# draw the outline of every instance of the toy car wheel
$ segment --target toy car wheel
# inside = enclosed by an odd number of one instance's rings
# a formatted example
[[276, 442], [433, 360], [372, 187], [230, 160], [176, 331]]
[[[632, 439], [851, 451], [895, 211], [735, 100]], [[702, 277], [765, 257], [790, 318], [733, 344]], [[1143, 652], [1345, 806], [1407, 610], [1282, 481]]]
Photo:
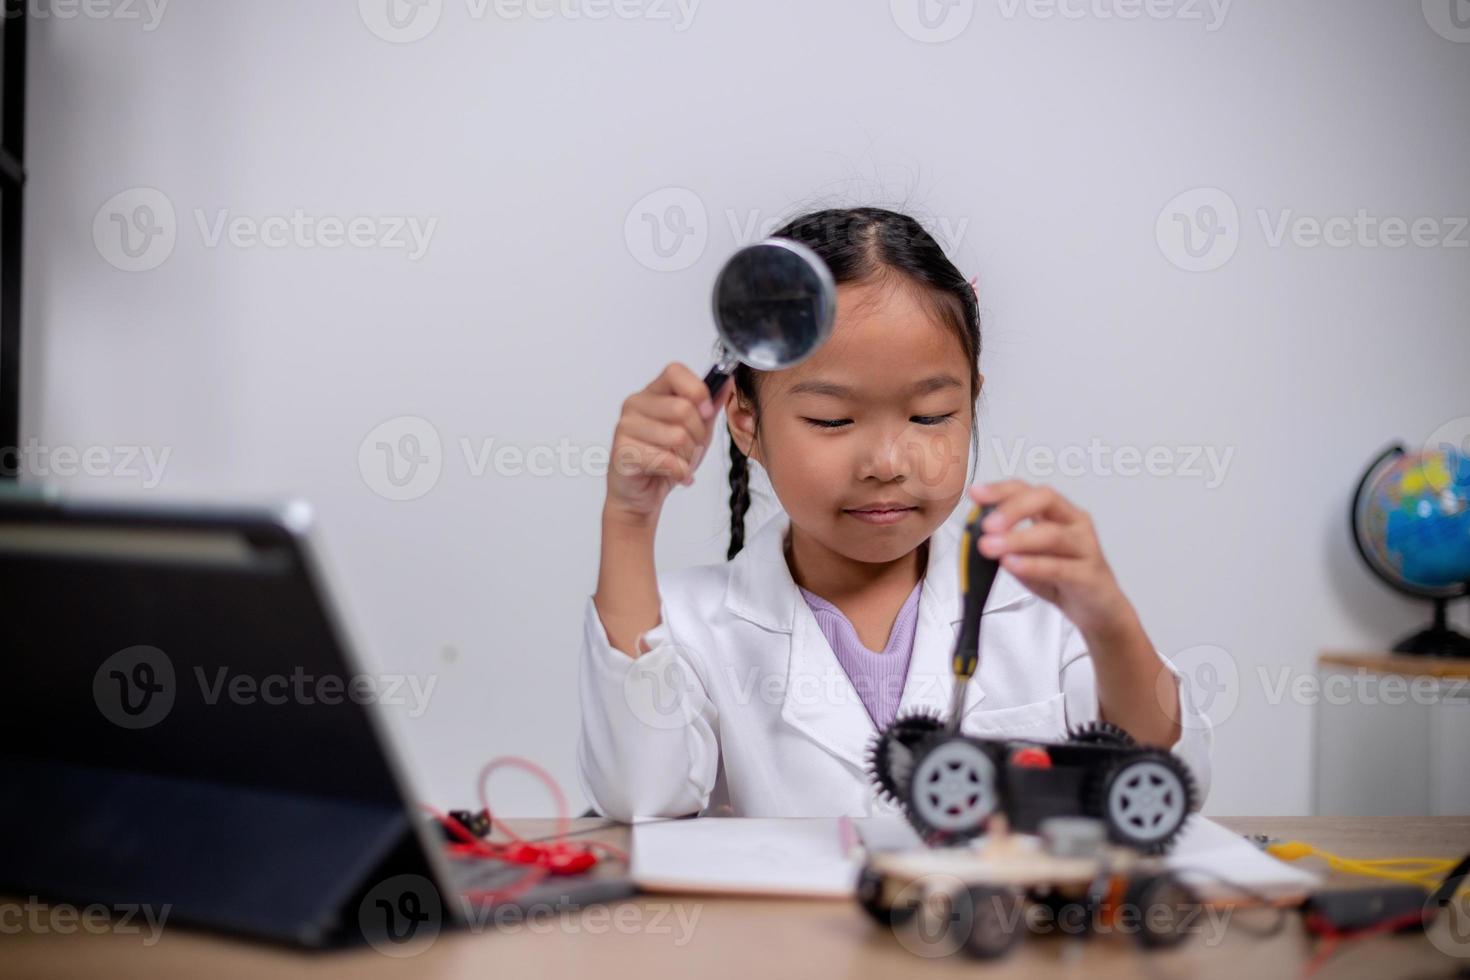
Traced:
[[900, 925], [907, 921], [915, 914], [916, 906], [908, 903], [896, 906], [882, 904], [883, 880], [882, 874], [869, 867], [864, 867], [860, 873], [856, 889], [858, 901], [866, 913], [878, 924], [890, 927]]
[[1135, 740], [1127, 731], [1116, 725], [1103, 721], [1094, 721], [1069, 729], [1067, 739], [1068, 743], [1127, 748], [1135, 747], [1137, 744]]
[[898, 800], [906, 787], [912, 771], [915, 750], [927, 738], [941, 731], [944, 726], [937, 716], [920, 711], [897, 718], [873, 740], [868, 753], [868, 773], [883, 795], [890, 800]]
[[1024, 934], [1022, 897], [1013, 891], [984, 885], [975, 885], [967, 888], [968, 914], [955, 915], [951, 921], [954, 941], [971, 957], [986, 960], [998, 959], [1010, 951]]
[[908, 785], [905, 811], [914, 827], [927, 838], [947, 842], [961, 841], [976, 836], [983, 830], [986, 820], [999, 806], [997, 766], [982, 745], [964, 736], [941, 735], [927, 740], [918, 750]]
[[1177, 945], [1187, 937], [1189, 928], [1200, 910], [1200, 901], [1196, 892], [1172, 873], [1134, 877], [1129, 883], [1125, 893], [1124, 903], [1138, 915], [1139, 927], [1136, 935], [1140, 944], [1149, 948], [1163, 948]]
[[1182, 762], [1165, 751], [1149, 749], [1127, 755], [1102, 778], [1094, 807], [1107, 826], [1113, 841], [1149, 853], [1161, 853], [1173, 842], [1195, 804], [1195, 791], [1192, 776]]
[[1065, 895], [1053, 889], [1040, 894], [1032, 896], [1032, 900], [1046, 909], [1054, 931], [1069, 938], [1088, 938], [1093, 934], [1097, 920], [1097, 909], [1095, 899], [1090, 895]]

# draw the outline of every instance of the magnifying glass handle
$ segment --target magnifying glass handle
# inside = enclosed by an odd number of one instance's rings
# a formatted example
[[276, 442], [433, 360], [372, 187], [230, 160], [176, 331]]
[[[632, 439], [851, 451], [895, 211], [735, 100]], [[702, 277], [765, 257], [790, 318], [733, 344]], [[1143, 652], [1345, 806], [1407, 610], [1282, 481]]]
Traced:
[[729, 372], [717, 365], [712, 367], [705, 377], [704, 381], [712, 397], [719, 391], [719, 389], [730, 376]]
[[730, 377], [738, 363], [738, 358], [724, 349], [722, 345], [717, 345], [715, 353], [718, 362], [709, 370], [704, 379], [711, 398], [715, 397], [725, 382]]

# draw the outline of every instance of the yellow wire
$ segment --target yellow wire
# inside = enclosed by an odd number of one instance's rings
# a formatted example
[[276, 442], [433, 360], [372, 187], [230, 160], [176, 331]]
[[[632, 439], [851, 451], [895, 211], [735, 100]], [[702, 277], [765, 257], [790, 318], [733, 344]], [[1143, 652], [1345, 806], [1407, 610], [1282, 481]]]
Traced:
[[1421, 858], [1356, 859], [1344, 858], [1300, 841], [1286, 841], [1268, 845], [1267, 852], [1284, 861], [1294, 861], [1304, 857], [1315, 857], [1326, 862], [1330, 869], [1350, 874], [1421, 885], [1431, 889], [1437, 886], [1441, 878], [1450, 872], [1457, 863], [1455, 859]]

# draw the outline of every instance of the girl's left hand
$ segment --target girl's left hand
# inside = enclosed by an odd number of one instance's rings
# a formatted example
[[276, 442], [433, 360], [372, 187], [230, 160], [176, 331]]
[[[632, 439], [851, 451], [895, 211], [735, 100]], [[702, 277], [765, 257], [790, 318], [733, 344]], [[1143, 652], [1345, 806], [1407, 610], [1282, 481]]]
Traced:
[[[1085, 636], [1107, 636], [1128, 628], [1133, 612], [1102, 553], [1090, 516], [1049, 486], [1032, 485], [1020, 480], [1007, 480], [968, 488], [975, 503], [998, 505], [982, 524], [978, 550], [985, 557], [995, 558], [1032, 592], [1056, 605]], [[1033, 522], [1024, 528], [1015, 526], [1028, 518]]]

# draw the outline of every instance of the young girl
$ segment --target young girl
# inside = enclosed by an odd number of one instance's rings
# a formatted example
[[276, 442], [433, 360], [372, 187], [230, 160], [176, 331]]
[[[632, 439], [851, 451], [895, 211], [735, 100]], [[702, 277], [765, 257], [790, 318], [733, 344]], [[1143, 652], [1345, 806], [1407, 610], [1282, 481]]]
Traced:
[[[809, 359], [790, 369], [764, 373], [742, 366], [714, 397], [696, 374], [676, 363], [625, 402], [615, 433], [603, 512], [600, 573], [586, 612], [580, 679], [583, 720], [578, 752], [581, 787], [596, 810], [619, 819], [716, 811], [743, 816], [834, 816], [890, 812], [865, 772], [868, 742], [899, 713], [948, 711], [953, 687], [950, 660], [960, 618], [957, 532], [973, 502], [995, 504], [977, 548], [1002, 564], [982, 617], [979, 667], [966, 695], [962, 731], [987, 736], [1059, 740], [1080, 724], [1103, 719], [1128, 731], [1141, 743], [1170, 748], [1192, 768], [1202, 800], [1209, 780], [1209, 723], [1182, 694], [1175, 670], [1156, 651], [1106, 562], [1089, 515], [1051, 489], [1014, 480], [968, 488], [970, 449], [978, 450], [975, 407], [981, 389], [979, 313], [974, 289], [917, 221], [889, 210], [863, 208], [814, 212], [774, 233], [807, 245], [826, 261], [838, 285], [838, 313], [831, 339]], [[663, 501], [675, 485], [690, 485], [723, 406], [730, 434], [731, 539], [728, 562], [665, 574], [654, 571], [654, 535]], [[762, 466], [783, 509], [745, 540], [749, 464]]]

